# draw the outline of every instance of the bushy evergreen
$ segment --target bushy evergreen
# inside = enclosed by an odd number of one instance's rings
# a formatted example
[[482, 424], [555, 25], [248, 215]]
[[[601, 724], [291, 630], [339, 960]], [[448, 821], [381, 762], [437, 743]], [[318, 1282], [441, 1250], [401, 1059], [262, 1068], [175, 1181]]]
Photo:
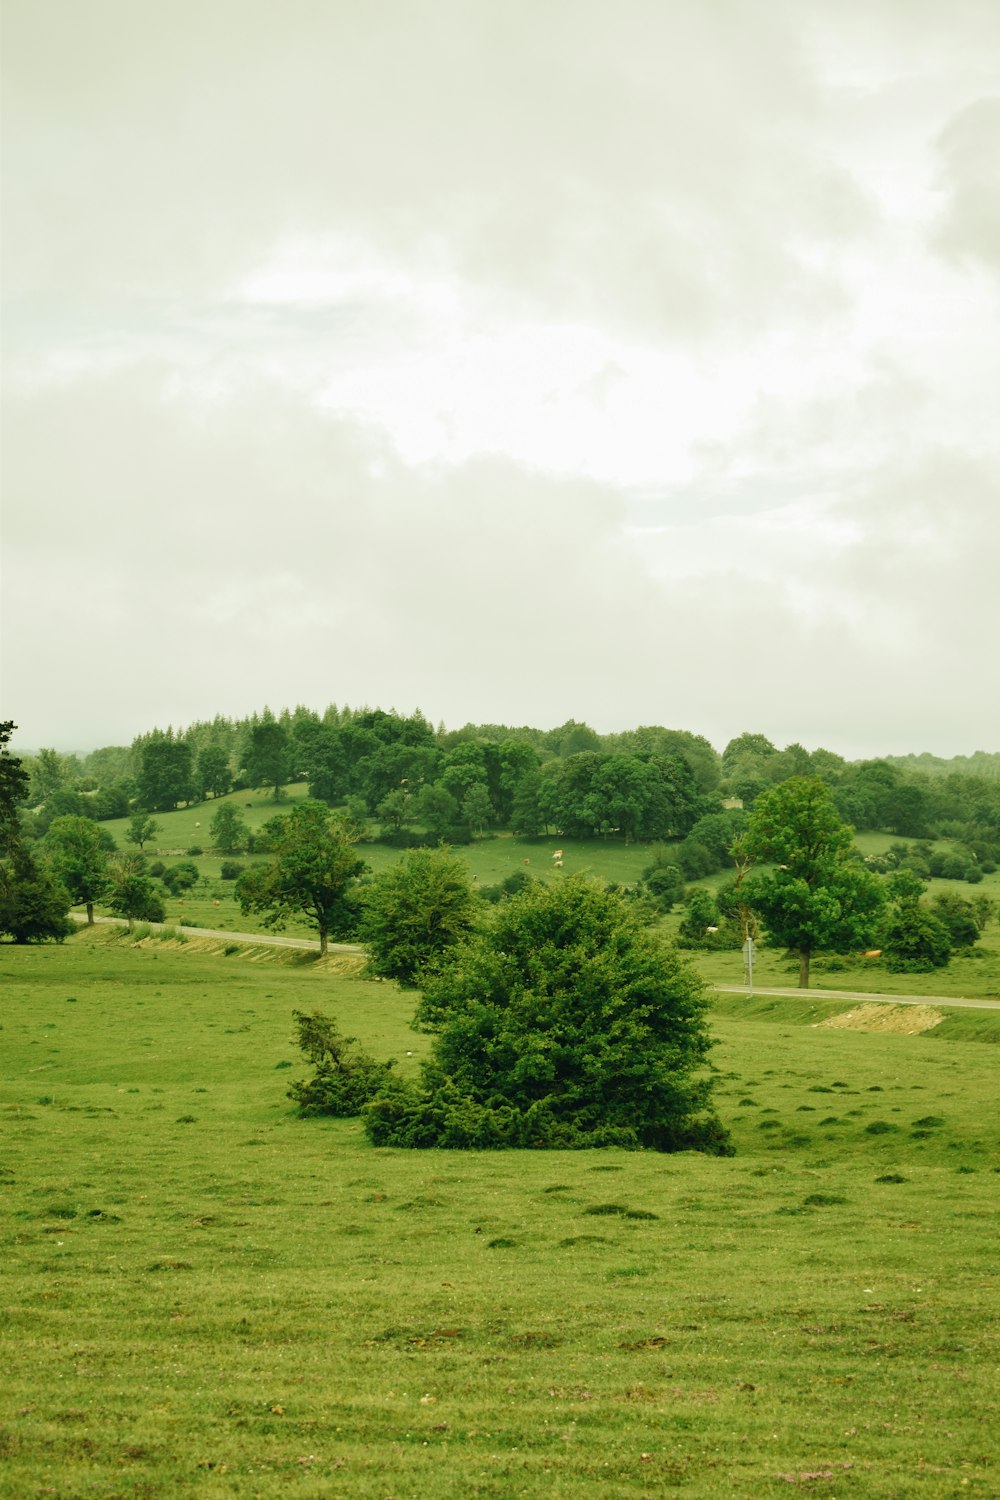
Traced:
[[536, 884], [498, 906], [488, 928], [452, 950], [448, 960], [426, 984], [417, 1009], [416, 1024], [436, 1033], [433, 1054], [416, 1085], [395, 1080], [364, 1109], [367, 1132], [375, 1144], [406, 1146], [574, 1148], [613, 1145], [631, 1148], [729, 1150], [725, 1130], [709, 1109], [711, 1079], [706, 1067], [710, 1043], [701, 982], [670, 946], [645, 927], [633, 904], [584, 876]]

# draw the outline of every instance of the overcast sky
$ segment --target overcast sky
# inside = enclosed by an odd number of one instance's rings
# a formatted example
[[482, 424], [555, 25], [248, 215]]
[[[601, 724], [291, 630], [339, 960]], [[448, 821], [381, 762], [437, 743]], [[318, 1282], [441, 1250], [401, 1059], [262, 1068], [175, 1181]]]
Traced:
[[850, 755], [1000, 748], [998, 565], [1000, 561], [1000, 6], [992, 0], [186, 0], [4, 0], [4, 380], [2, 717], [16, 719], [21, 747], [93, 748], [171, 723], [300, 703], [419, 707], [433, 722], [590, 723], [601, 732], [655, 722], [725, 741], [745, 729]]

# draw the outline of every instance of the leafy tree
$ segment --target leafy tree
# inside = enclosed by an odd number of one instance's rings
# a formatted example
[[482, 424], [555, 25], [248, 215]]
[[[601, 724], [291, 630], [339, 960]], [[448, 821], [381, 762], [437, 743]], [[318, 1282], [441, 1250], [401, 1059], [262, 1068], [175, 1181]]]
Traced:
[[972, 902], [952, 892], [940, 892], [933, 897], [933, 913], [947, 927], [952, 947], [957, 948], [970, 947], [978, 941], [981, 929], [977, 920], [975, 908]]
[[175, 865], [167, 868], [162, 873], [161, 878], [164, 885], [172, 895], [177, 896], [181, 891], [193, 888], [200, 877], [198, 867], [191, 861], [182, 861]]
[[548, 884], [536, 883], [495, 908], [495, 918], [484, 931], [456, 947], [436, 975], [427, 982], [417, 1011], [418, 1023], [436, 1030], [433, 1052], [416, 1086], [398, 1082], [378, 1095], [364, 1110], [367, 1131], [376, 1144], [457, 1147], [511, 1146], [560, 1148], [614, 1145], [632, 1148], [729, 1150], [725, 1131], [708, 1109], [712, 1081], [704, 1069], [711, 1044], [701, 983], [670, 946], [645, 928], [634, 904], [582, 876]]
[[147, 871], [144, 855], [124, 853], [116, 856], [109, 862], [109, 887], [106, 899], [108, 905], [115, 914], [126, 918], [129, 932], [134, 931], [134, 920], [163, 922], [165, 914], [163, 903]]
[[228, 854], [243, 851], [248, 847], [250, 831], [245, 818], [237, 806], [226, 802], [216, 810], [210, 822], [210, 836], [215, 847]]
[[220, 797], [228, 792], [232, 784], [232, 775], [227, 750], [219, 745], [209, 744], [199, 751], [197, 759], [196, 779], [202, 796], [211, 793], [213, 797]]
[[494, 811], [487, 788], [483, 783], [475, 783], [469, 787], [462, 800], [462, 817], [474, 836], [482, 836], [486, 827], [494, 815]]
[[407, 852], [398, 862], [377, 876], [365, 889], [360, 934], [369, 951], [369, 969], [410, 988], [418, 983], [423, 971], [439, 962], [445, 953], [475, 929], [478, 903], [465, 864], [444, 847], [434, 850], [423, 848]]
[[356, 1046], [356, 1038], [338, 1034], [335, 1019], [318, 1010], [313, 1013], [293, 1012], [297, 1030], [297, 1043], [315, 1071], [310, 1078], [293, 1083], [287, 1093], [298, 1105], [302, 1116], [326, 1115], [349, 1117], [359, 1114], [363, 1105], [388, 1083], [393, 1061], [381, 1063]]
[[173, 734], [156, 731], [141, 747], [137, 791], [138, 801], [143, 808], [153, 810], [171, 810], [181, 801], [189, 802], [193, 796], [192, 757], [191, 746], [185, 739], [175, 738]]
[[33, 805], [43, 802], [54, 793], [66, 787], [68, 779], [63, 759], [54, 748], [42, 748], [32, 762], [30, 793]]
[[115, 784], [98, 788], [92, 799], [92, 807], [93, 815], [96, 820], [106, 820], [127, 816], [129, 806], [129, 793], [127, 785], [122, 783]]
[[459, 806], [454, 797], [443, 787], [436, 785], [423, 786], [417, 797], [415, 811], [417, 817], [433, 838], [444, 838], [458, 825], [460, 818]]
[[662, 912], [670, 912], [675, 904], [683, 898], [684, 888], [684, 876], [678, 864], [667, 861], [650, 866], [643, 874], [643, 884], [645, 889]]
[[928, 972], [935, 968], [947, 965], [951, 955], [952, 945], [947, 926], [921, 901], [901, 901], [892, 909], [884, 930], [882, 949], [888, 969], [892, 972]]
[[811, 954], [820, 949], [846, 953], [870, 943], [876, 934], [885, 899], [884, 890], [878, 879], [850, 857], [853, 830], [840, 819], [829, 787], [817, 777], [792, 777], [761, 796], [749, 820], [745, 843], [750, 855], [775, 867], [769, 874], [751, 874], [745, 885], [746, 899], [763, 920], [772, 939], [799, 955], [799, 987], [808, 987]]
[[30, 778], [20, 758], [10, 754], [7, 747], [16, 725], [11, 721], [2, 721], [0, 725], [0, 855], [6, 854], [20, 844], [20, 836], [17, 808], [27, 798]]
[[678, 940], [681, 946], [692, 947], [700, 947], [706, 944], [706, 940], [715, 935], [720, 925], [720, 914], [715, 900], [711, 892], [703, 887], [695, 887], [691, 892], [687, 904], [686, 913], [678, 927]]
[[301, 914], [318, 933], [322, 955], [327, 953], [329, 935], [349, 931], [356, 918], [349, 897], [363, 866], [354, 849], [358, 832], [345, 818], [331, 813], [322, 803], [306, 800], [289, 813], [269, 820], [262, 829], [272, 861], [245, 872], [235, 889], [243, 914], [260, 914], [266, 927], [281, 930], [290, 915]]
[[271, 786], [274, 801], [281, 800], [283, 789], [291, 775], [291, 738], [283, 726], [270, 716], [251, 727], [244, 754], [244, 763], [248, 784], [255, 788]]
[[135, 845], [141, 850], [146, 842], [153, 838], [156, 833], [160, 831], [160, 825], [146, 813], [137, 812], [130, 818], [125, 835], [126, 842]]
[[37, 860], [19, 844], [12, 852], [10, 861], [0, 866], [0, 934], [9, 935], [18, 945], [53, 939], [60, 942], [75, 929], [67, 914], [70, 903], [69, 893], [43, 861]]
[[52, 860], [55, 874], [68, 893], [73, 904], [85, 904], [88, 926], [94, 923], [93, 905], [103, 897], [108, 885], [108, 856], [102, 845], [101, 832], [92, 820], [80, 817], [61, 817], [52, 821], [45, 839], [52, 852]]
[[389, 792], [376, 809], [382, 823], [392, 830], [398, 832], [411, 821], [413, 813], [413, 797], [406, 789], [398, 787]]

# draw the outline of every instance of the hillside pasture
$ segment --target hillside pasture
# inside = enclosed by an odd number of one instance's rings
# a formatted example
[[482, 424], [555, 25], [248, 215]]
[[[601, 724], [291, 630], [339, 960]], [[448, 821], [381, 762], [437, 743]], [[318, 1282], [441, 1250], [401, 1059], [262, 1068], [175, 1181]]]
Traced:
[[[293, 1009], [325, 1008], [373, 1051], [413, 1070], [428, 1041], [408, 1028], [413, 996], [335, 973], [299, 955], [260, 965], [249, 950], [129, 942], [107, 929], [41, 950], [1, 947], [4, 1278], [0, 1436], [6, 1494], [37, 1497], [362, 1497], [528, 1496], [785, 1495], [791, 1486], [860, 1500], [996, 1493], [997, 1144], [994, 1047], [970, 1040], [832, 1030], [817, 1023], [844, 1006], [812, 997], [778, 1002], [721, 997], [714, 1013], [720, 1108], [738, 1148], [732, 1160], [610, 1151], [501, 1153], [403, 1152], [369, 1148], [356, 1121], [298, 1120], [284, 1093], [302, 1065], [291, 1043]], [[984, 1040], [1000, 1036], [1000, 1015], [968, 1011]]]

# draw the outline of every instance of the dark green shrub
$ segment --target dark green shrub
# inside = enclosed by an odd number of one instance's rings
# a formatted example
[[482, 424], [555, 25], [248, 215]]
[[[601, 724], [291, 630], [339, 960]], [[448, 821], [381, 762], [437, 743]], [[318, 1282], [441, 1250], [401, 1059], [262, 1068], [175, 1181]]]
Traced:
[[364, 1108], [365, 1129], [375, 1144], [443, 1148], [539, 1147], [561, 1149], [607, 1146], [730, 1153], [725, 1127], [708, 1111], [712, 1080], [704, 1068], [710, 1044], [701, 983], [669, 946], [646, 928], [636, 905], [580, 876], [551, 884], [535, 883], [499, 906], [486, 930], [457, 945], [425, 984], [415, 1023], [436, 1033], [433, 1057], [423, 1065], [420, 1083], [393, 1082]]
[[244, 865], [238, 861], [228, 860], [223, 860], [221, 864], [220, 873], [221, 880], [236, 880], [243, 873]]
[[185, 851], [187, 855], [197, 857], [203, 855], [204, 851], [202, 847], [196, 845], [189, 848]]
[[192, 888], [197, 882], [199, 878], [198, 868], [191, 861], [183, 861], [174, 866], [165, 869], [161, 878], [170, 893], [176, 896], [179, 892]]
[[312, 1077], [292, 1084], [287, 1095], [298, 1104], [300, 1114], [305, 1116], [328, 1115], [344, 1117], [357, 1115], [370, 1098], [393, 1081], [390, 1072], [394, 1062], [381, 1063], [355, 1046], [356, 1039], [338, 1034], [334, 1019], [317, 1010], [311, 1015], [294, 1011], [298, 1045], [315, 1070]]

